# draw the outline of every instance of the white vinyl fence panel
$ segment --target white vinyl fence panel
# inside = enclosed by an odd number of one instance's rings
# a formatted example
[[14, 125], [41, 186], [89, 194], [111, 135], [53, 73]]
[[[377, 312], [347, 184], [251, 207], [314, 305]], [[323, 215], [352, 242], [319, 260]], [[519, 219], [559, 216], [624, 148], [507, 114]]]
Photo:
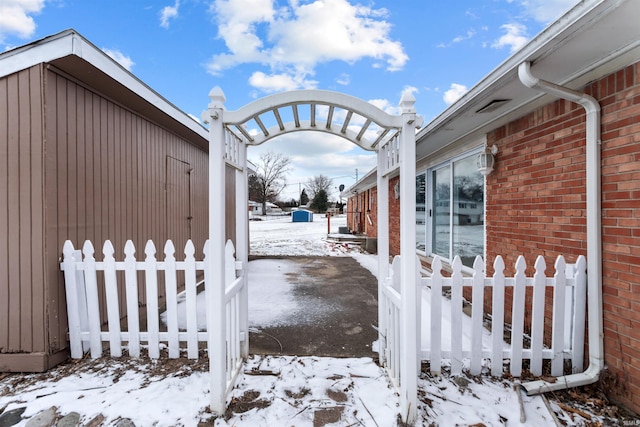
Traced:
[[[586, 260], [581, 255], [575, 265], [567, 266], [562, 255], [556, 259], [554, 277], [545, 277], [546, 264], [543, 257], [538, 257], [534, 265], [535, 273], [532, 278], [526, 276], [526, 261], [520, 256], [515, 264], [515, 275], [507, 278], [504, 274], [505, 265], [501, 256], [494, 261], [494, 277], [485, 277], [483, 259], [476, 257], [472, 275], [464, 275], [462, 263], [459, 257], [453, 259], [450, 276], [446, 277], [442, 274], [442, 261], [438, 256], [433, 260], [431, 277], [422, 277], [421, 282], [423, 299], [420, 313], [422, 336], [419, 354], [421, 360], [429, 361], [432, 373], [441, 373], [442, 366], [449, 365], [453, 374], [460, 374], [465, 367], [474, 375], [481, 374], [483, 366], [490, 364], [492, 376], [502, 376], [506, 360], [509, 372], [516, 377], [521, 375], [526, 362], [533, 375], [542, 375], [544, 359], [550, 361], [551, 376], [563, 375], [565, 360], [571, 362], [572, 372], [579, 372], [583, 369], [586, 299]], [[395, 257], [383, 293], [383, 301], [386, 329], [382, 331], [385, 366], [394, 382], [399, 381], [399, 354], [402, 350], [398, 320], [401, 297], [399, 282], [400, 278], [399, 259]], [[485, 291], [491, 289], [491, 313], [484, 312]], [[470, 317], [463, 311], [468, 303], [463, 298], [465, 288], [472, 298]], [[552, 335], [545, 346], [545, 313], [551, 313], [551, 319], [546, 319]], [[505, 307], [511, 301], [511, 325], [505, 324]], [[530, 334], [525, 334], [525, 324], [530, 325]], [[525, 305], [529, 295], [530, 306]], [[547, 293], [552, 294], [552, 298], [546, 298]]]
[[[124, 250], [125, 258], [121, 261], [115, 261], [113, 244], [107, 240], [103, 246], [103, 261], [97, 261], [94, 256], [94, 248], [91, 242], [85, 242], [82, 252], [73, 248], [72, 242], [68, 241], [64, 244], [61, 268], [64, 272], [69, 326], [69, 336], [72, 358], [82, 358], [85, 351], [89, 350], [92, 358], [102, 357], [104, 343], [108, 343], [110, 356], [121, 357], [125, 347], [131, 357], [140, 357], [142, 347], [146, 347], [150, 358], [159, 358], [162, 349], [166, 347], [169, 358], [179, 358], [185, 347], [188, 359], [199, 358], [199, 343], [209, 341], [206, 329], [199, 329], [197, 321], [198, 303], [197, 294], [201, 284], [206, 283], [206, 259], [208, 243], [204, 247], [205, 261], [195, 260], [195, 249], [191, 240], [185, 245], [183, 261], [176, 261], [174, 245], [168, 240], [164, 247], [164, 260], [156, 260], [156, 246], [150, 241], [145, 245], [145, 260], [135, 260], [135, 247], [131, 241], [127, 241]], [[244, 286], [244, 278], [237, 273], [243, 269], [242, 263], [235, 260], [233, 242], [228, 241], [225, 248], [225, 293], [227, 317], [227, 381], [231, 381], [242, 363], [240, 348], [241, 340], [247, 339], [247, 332], [240, 330], [239, 292]], [[143, 272], [146, 312], [146, 323], [140, 321], [138, 273]], [[181, 300], [186, 304], [186, 328], [179, 329], [178, 308]], [[166, 311], [166, 326], [160, 322], [160, 293], [164, 288]], [[126, 328], [122, 330], [123, 321], [119, 304], [122, 299], [123, 292], [126, 303]], [[101, 306], [106, 308], [107, 322], [103, 325], [100, 318]], [[184, 292], [178, 293], [178, 285], [184, 285]], [[204, 273], [205, 279], [199, 282], [197, 278]], [[123, 278], [124, 283], [119, 283], [118, 278]], [[200, 304], [207, 301], [201, 298]]]

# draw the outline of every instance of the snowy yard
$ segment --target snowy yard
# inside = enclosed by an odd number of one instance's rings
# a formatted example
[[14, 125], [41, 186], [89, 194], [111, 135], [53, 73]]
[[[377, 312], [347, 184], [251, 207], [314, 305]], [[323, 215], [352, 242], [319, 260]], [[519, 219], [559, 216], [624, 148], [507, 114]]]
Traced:
[[[209, 383], [206, 360], [195, 361], [163, 359], [156, 361], [123, 358], [118, 360], [107, 359], [72, 361], [44, 374], [20, 375], [0, 374], [0, 425], [12, 415], [20, 413], [21, 420], [15, 425], [26, 426], [39, 413], [43, 418], [49, 408], [56, 417], [67, 415], [85, 425], [94, 419], [94, 425], [126, 426], [126, 418], [136, 426], [324, 426], [370, 426], [385, 427], [397, 425], [399, 413], [399, 399], [382, 369], [370, 358], [335, 358], [280, 356], [251, 356], [232, 393], [227, 417], [216, 419], [207, 411]], [[435, 377], [423, 374], [419, 380], [419, 426], [503, 426], [528, 425], [532, 426], [579, 425], [607, 425], [616, 419], [604, 419], [602, 407], [589, 410], [590, 397], [584, 393], [580, 408], [573, 411], [564, 394], [549, 397], [549, 407], [540, 396], [525, 396], [514, 390], [515, 380], [443, 376]], [[365, 254], [348, 246], [327, 241], [327, 219], [317, 214], [312, 223], [292, 223], [290, 218], [251, 222], [251, 254], [352, 256], [376, 275], [376, 256]], [[250, 296], [250, 325], [263, 325], [279, 322], [283, 310], [295, 303], [280, 275], [259, 270], [250, 278], [274, 289], [277, 296], [257, 292]], [[331, 232], [346, 224], [343, 216], [331, 219]], [[550, 408], [555, 412], [560, 421], [554, 421]], [[527, 420], [521, 424], [521, 407]], [[277, 301], [285, 302], [276, 307]]]

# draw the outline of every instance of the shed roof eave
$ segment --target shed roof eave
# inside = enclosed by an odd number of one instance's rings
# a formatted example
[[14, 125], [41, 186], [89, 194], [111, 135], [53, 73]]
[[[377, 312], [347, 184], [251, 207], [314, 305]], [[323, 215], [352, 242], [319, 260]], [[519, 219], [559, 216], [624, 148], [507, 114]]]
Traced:
[[[154, 107], [194, 133], [205, 139], [208, 139], [208, 130], [203, 126], [159, 94], [73, 29], [68, 29], [59, 33], [49, 36], [0, 54], [0, 78], [28, 68], [40, 63], [52, 63], [57, 64], [67, 57], [74, 56], [83, 60], [140, 97]], [[64, 69], [64, 71], [75, 77], [72, 69]]]

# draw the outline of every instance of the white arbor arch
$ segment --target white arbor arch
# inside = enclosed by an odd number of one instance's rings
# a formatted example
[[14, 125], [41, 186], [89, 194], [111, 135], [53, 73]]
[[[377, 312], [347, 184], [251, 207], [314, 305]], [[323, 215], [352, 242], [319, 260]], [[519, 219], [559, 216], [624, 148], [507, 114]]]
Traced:
[[[210, 104], [204, 118], [210, 124], [209, 175], [209, 245], [211, 255], [206, 258], [212, 283], [207, 283], [209, 347], [211, 385], [211, 410], [217, 413], [224, 413], [226, 393], [233, 385], [234, 372], [230, 374], [225, 352], [227, 347], [224, 280], [225, 214], [225, 164], [236, 169], [236, 258], [245, 266], [248, 260], [247, 163], [247, 146], [262, 144], [271, 139], [288, 133], [302, 131], [318, 131], [342, 137], [367, 150], [377, 152], [378, 230], [379, 347], [381, 364], [389, 368], [386, 328], [386, 308], [382, 302], [382, 290], [389, 275], [389, 208], [389, 176], [399, 170], [400, 178], [400, 234], [401, 270], [400, 337], [400, 345], [392, 356], [399, 364], [399, 371], [392, 375], [400, 391], [402, 415], [409, 421], [415, 420], [417, 403], [417, 378], [419, 370], [417, 314], [418, 292], [415, 222], [415, 130], [423, 122], [414, 109], [415, 99], [411, 94], [404, 94], [400, 104], [401, 114], [390, 115], [369, 103], [351, 96], [331, 91], [311, 90], [292, 91], [268, 96], [250, 103], [236, 111], [225, 111], [224, 104], [226, 99], [222, 90], [216, 86], [210, 93]], [[240, 310], [240, 322], [246, 332], [248, 314], [247, 307], [246, 276], [243, 271], [245, 285]], [[243, 357], [248, 356], [248, 332], [240, 346]], [[257, 133], [248, 132], [249, 125], [261, 131]]]

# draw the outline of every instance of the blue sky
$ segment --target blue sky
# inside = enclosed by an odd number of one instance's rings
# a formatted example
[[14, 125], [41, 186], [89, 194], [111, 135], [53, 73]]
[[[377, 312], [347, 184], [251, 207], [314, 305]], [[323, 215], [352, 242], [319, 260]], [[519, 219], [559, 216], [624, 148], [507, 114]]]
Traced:
[[[418, 112], [428, 122], [549, 24], [579, 1], [571, 0], [308, 0], [0, 0], [0, 50], [6, 50], [70, 28], [75, 29], [180, 109], [198, 118], [206, 107], [210, 88], [220, 86], [226, 94], [226, 109], [235, 110], [260, 97], [285, 90], [311, 88], [340, 91], [366, 100], [393, 114], [404, 91], [414, 92]], [[249, 150], [249, 158], [254, 160], [265, 151], [283, 152], [292, 159], [292, 167], [284, 199], [297, 198], [298, 186], [320, 173], [333, 178], [335, 186], [353, 184], [356, 168], [361, 176], [375, 166], [375, 155], [361, 150], [344, 140], [319, 133], [289, 134]]]

